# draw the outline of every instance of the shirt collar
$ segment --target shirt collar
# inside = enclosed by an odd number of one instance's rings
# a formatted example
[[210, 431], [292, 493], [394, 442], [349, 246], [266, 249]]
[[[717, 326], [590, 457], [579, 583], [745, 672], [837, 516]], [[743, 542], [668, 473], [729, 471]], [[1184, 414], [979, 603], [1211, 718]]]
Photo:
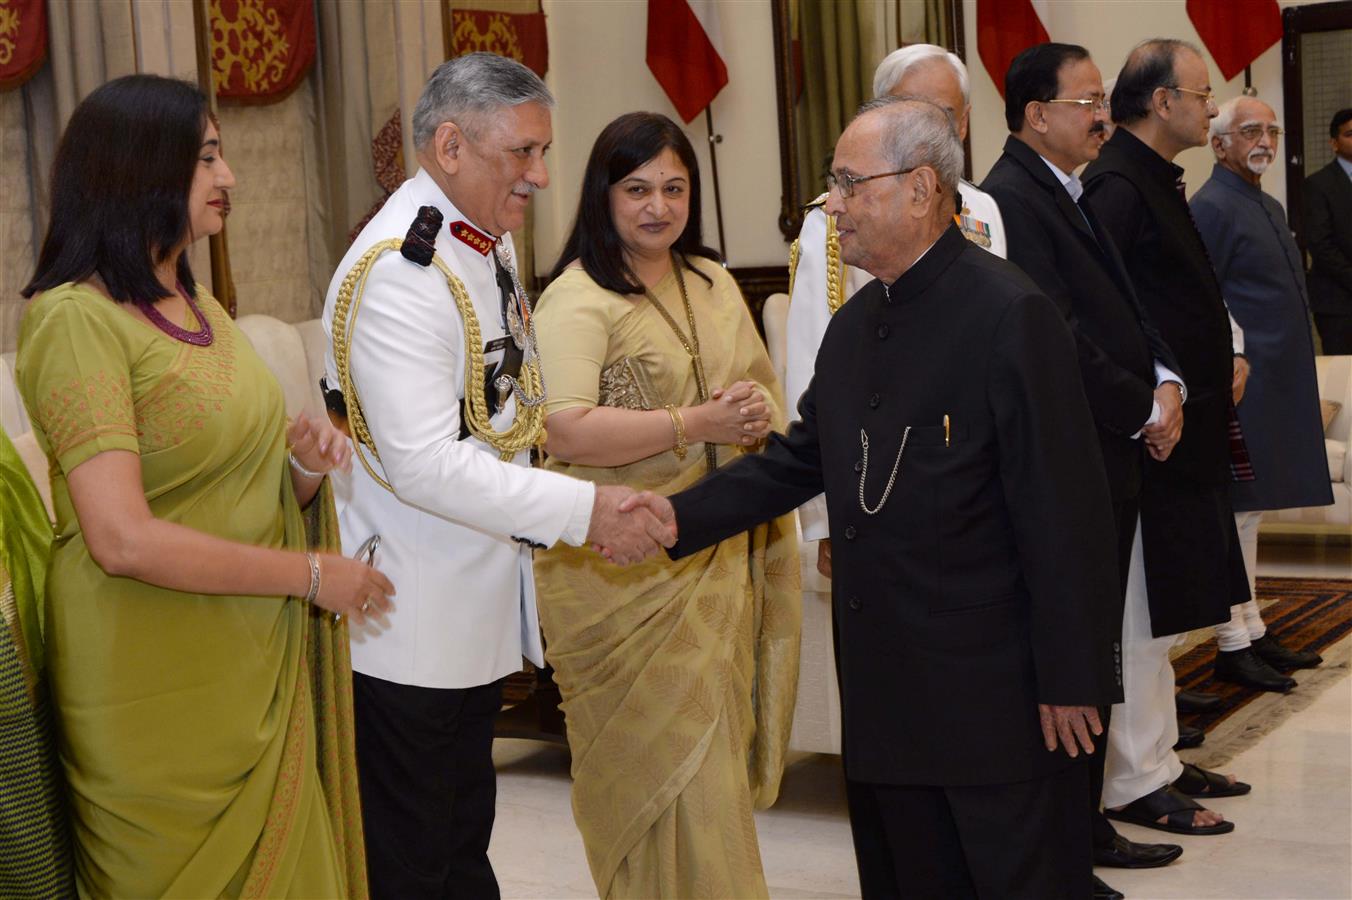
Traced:
[[1172, 188], [1182, 177], [1185, 170], [1181, 167], [1166, 159], [1124, 127], [1117, 127], [1108, 142], [1133, 158], [1153, 177]]
[[1039, 154], [1039, 158], [1044, 162], [1071, 196], [1072, 200], [1078, 203], [1083, 193], [1083, 186], [1078, 176], [1073, 173], [1066, 173], [1050, 161]]
[[1261, 200], [1261, 188], [1254, 185], [1236, 173], [1218, 163], [1214, 163], [1211, 177], [1228, 186], [1240, 191], [1255, 200]]
[[1335, 159], [1346, 175], [1347, 174], [1352, 179], [1352, 162], [1340, 156], [1335, 155]]

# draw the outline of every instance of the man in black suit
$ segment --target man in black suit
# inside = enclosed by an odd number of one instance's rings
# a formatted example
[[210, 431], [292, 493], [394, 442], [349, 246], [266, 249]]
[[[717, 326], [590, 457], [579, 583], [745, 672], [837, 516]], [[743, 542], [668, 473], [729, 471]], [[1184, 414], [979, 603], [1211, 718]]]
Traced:
[[1138, 299], [1175, 354], [1188, 387], [1186, 428], [1166, 460], [1154, 451], [1144, 464], [1139, 525], [1133, 546], [1123, 620], [1123, 666], [1129, 690], [1110, 727], [1103, 799], [1110, 817], [1177, 833], [1218, 834], [1234, 830], [1219, 814], [1201, 807], [1192, 797], [1225, 796], [1247, 792], [1249, 786], [1181, 762], [1172, 748], [1177, 739], [1173, 673], [1168, 654], [1179, 633], [1229, 620], [1229, 606], [1249, 599], [1249, 591], [1229, 498], [1232, 383], [1241, 368], [1232, 358], [1230, 323], [1206, 249], [1192, 221], [1183, 192], [1182, 169], [1171, 162], [1182, 150], [1207, 143], [1209, 120], [1216, 115], [1205, 62], [1195, 48], [1178, 40], [1146, 40], [1132, 51], [1118, 78], [1110, 101], [1117, 128], [1084, 174], [1085, 195], [1090, 214], [1120, 252]]
[[[1081, 375], [1095, 423], [1113, 502], [1120, 592], [1111, 615], [1114, 651], [1119, 651], [1126, 578], [1138, 514], [1144, 444], [1148, 442], [1158, 458], [1166, 458], [1183, 429], [1182, 382], [1174, 356], [1142, 311], [1116, 248], [1078, 201], [1083, 189], [1074, 171], [1099, 155], [1109, 110], [1099, 71], [1083, 46], [1047, 42], [1025, 50], [1014, 59], [1005, 77], [1006, 119], [1012, 134], [981, 188], [996, 198], [1003, 218], [1011, 224], [1008, 237], [1009, 256], [1059, 308], [1075, 337]], [[1099, 809], [1103, 780], [1103, 753], [1091, 759], [1091, 818], [1096, 865], [1140, 868], [1165, 865], [1182, 854], [1179, 845], [1135, 843], [1118, 834]], [[1121, 896], [1096, 880], [1094, 896]]]
[[832, 587], [849, 809], [864, 897], [1090, 897], [1091, 843], [1084, 823], [1092, 733], [1101, 732], [1097, 709], [1121, 695], [1106, 622], [1117, 595], [1110, 498], [1089, 408], [1080, 384], [1074, 341], [1059, 312], [1017, 268], [967, 241], [951, 217], [963, 154], [949, 115], [926, 101], [886, 98], [866, 105], [837, 142], [826, 209], [837, 221], [843, 260], [876, 276], [834, 316], [823, 337], [812, 381], [799, 402], [799, 420], [762, 453], [729, 465], [669, 501], [647, 494], [634, 498], [680, 529], [673, 556], [683, 556], [794, 508], [824, 490], [835, 543]]
[[1331, 162], [1306, 180], [1304, 198], [1306, 241], [1311, 258], [1311, 265], [1307, 281], [1312, 310], [1324, 353], [1331, 355], [1352, 354], [1352, 107], [1336, 112], [1329, 125], [1330, 144], [1335, 156]]

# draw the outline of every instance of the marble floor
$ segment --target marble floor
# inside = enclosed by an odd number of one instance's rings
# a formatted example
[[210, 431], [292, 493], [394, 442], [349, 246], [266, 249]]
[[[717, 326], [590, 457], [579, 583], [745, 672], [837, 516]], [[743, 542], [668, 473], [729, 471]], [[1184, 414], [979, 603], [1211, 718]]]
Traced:
[[[1135, 840], [1180, 842], [1186, 849], [1182, 858], [1167, 868], [1152, 870], [1099, 870], [1100, 877], [1132, 898], [1302, 898], [1352, 900], [1352, 679], [1343, 678], [1224, 768], [1255, 786], [1251, 795], [1211, 802], [1238, 826], [1233, 834], [1209, 837], [1178, 837], [1125, 824], [1118, 827]], [[568, 755], [563, 748], [537, 742], [501, 740], [494, 751], [499, 773], [498, 818], [490, 851], [505, 898], [583, 898], [596, 896], [569, 804]], [[776, 898], [834, 898], [859, 896], [838, 757], [800, 754], [791, 760], [778, 804], [757, 816], [762, 855], [771, 895]], [[1263, 544], [1260, 553], [1260, 576], [1352, 577], [1352, 549], [1345, 545]]]

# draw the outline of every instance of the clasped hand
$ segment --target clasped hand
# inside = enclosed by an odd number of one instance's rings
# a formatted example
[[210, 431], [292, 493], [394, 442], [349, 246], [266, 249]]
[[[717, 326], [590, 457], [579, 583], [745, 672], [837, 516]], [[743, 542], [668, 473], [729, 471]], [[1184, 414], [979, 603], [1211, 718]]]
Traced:
[[771, 429], [769, 408], [758, 384], [750, 381], [739, 381], [726, 388], [716, 388], [711, 392], [710, 399], [696, 408], [702, 419], [695, 436], [713, 443], [749, 446], [767, 438]]
[[1181, 437], [1183, 426], [1183, 413], [1181, 392], [1177, 383], [1172, 381], [1166, 381], [1158, 386], [1154, 393], [1154, 397], [1160, 408], [1160, 417], [1154, 424], [1145, 426], [1142, 431], [1147, 450], [1156, 461], [1163, 462], [1168, 458]]
[[[676, 533], [674, 511], [663, 516], [662, 507], [672, 510], [667, 500], [645, 492], [642, 496], [624, 486], [597, 486], [587, 540], [605, 558], [622, 566], [638, 562], [676, 543]], [[652, 498], [648, 502], [639, 498]]]

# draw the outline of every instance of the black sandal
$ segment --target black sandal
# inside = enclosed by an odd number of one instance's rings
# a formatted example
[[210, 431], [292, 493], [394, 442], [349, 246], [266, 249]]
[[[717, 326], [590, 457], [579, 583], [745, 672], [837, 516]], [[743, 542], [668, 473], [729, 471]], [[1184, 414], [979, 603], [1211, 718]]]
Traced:
[[1225, 797], [1240, 796], [1250, 793], [1252, 785], [1237, 781], [1232, 784], [1225, 776], [1189, 763], [1184, 763], [1183, 773], [1171, 785], [1182, 794], [1192, 797]]
[[[1180, 793], [1171, 785], [1166, 785], [1128, 804], [1119, 810], [1104, 808], [1104, 814], [1107, 818], [1177, 834], [1196, 835], [1214, 835], [1232, 832], [1235, 826], [1233, 822], [1225, 821], [1209, 826], [1198, 826], [1193, 824], [1194, 813], [1205, 808], [1193, 800]], [[1157, 821], [1161, 817], [1166, 817], [1164, 824]]]

